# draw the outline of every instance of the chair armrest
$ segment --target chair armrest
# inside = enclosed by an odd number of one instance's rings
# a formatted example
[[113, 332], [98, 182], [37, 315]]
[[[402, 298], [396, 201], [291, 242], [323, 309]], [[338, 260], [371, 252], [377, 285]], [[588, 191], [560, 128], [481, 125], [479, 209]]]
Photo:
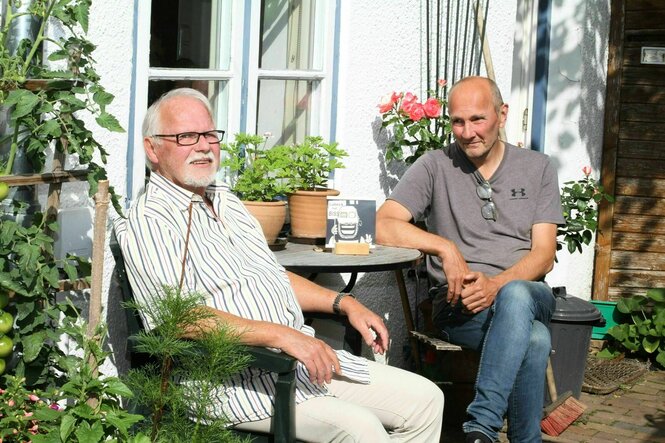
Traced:
[[263, 347], [251, 346], [247, 346], [246, 349], [248, 353], [252, 356], [252, 361], [250, 362], [250, 366], [276, 373], [281, 373], [294, 371], [298, 361], [293, 357], [282, 352], [274, 352]]
[[272, 422], [272, 433], [275, 442], [295, 442], [295, 395], [296, 369], [297, 361], [295, 358], [284, 353], [277, 353], [262, 347], [248, 346], [247, 351], [253, 358], [250, 366], [266, 370], [277, 374], [274, 416]]

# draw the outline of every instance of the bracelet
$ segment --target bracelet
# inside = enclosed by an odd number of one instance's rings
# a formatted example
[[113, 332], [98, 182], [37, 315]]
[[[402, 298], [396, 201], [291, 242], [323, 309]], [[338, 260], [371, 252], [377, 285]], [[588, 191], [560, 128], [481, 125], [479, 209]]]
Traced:
[[355, 298], [352, 294], [348, 293], [344, 293], [340, 292], [340, 294], [339, 292], [334, 300], [332, 307], [334, 313], [338, 315], [342, 314], [340, 307], [341, 300], [346, 296], [348, 296], [352, 298]]

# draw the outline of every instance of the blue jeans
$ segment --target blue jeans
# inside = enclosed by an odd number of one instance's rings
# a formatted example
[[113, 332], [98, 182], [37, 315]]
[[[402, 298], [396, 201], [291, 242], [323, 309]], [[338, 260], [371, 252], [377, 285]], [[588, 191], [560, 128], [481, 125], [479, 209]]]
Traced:
[[479, 431], [494, 440], [498, 440], [498, 434], [503, 425], [504, 415], [508, 414], [508, 437], [511, 442], [541, 442], [540, 425], [544, 400], [545, 372], [551, 349], [551, 340], [548, 326], [555, 308], [555, 299], [549, 286], [543, 282], [513, 281], [502, 287], [491, 307], [477, 314], [466, 314], [462, 311], [461, 303], [455, 306], [447, 304], [440, 291], [434, 302], [434, 321], [448, 341], [466, 348], [481, 352], [474, 399], [467, 409], [468, 420], [463, 424], [464, 432]]

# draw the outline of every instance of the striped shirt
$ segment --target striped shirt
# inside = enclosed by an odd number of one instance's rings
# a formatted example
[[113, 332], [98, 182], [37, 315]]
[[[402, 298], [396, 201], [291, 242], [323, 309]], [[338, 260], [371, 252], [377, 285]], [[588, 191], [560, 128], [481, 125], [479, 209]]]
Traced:
[[[206, 188], [206, 195], [211, 202], [215, 212], [211, 211], [200, 196], [184, 189], [156, 173], [152, 173], [144, 194], [139, 197], [128, 213], [127, 220], [119, 218], [114, 221], [114, 228], [125, 260], [128, 277], [137, 303], [148, 305], [155, 296], [159, 296], [164, 285], [177, 287], [181, 276], [188, 220], [188, 208], [192, 201], [191, 229], [185, 266], [183, 290], [204, 293], [206, 305], [243, 318], [273, 322], [294, 328], [310, 336], [314, 336], [314, 330], [305, 324], [302, 312], [285, 271], [268, 247], [258, 224], [224, 182], [217, 182]], [[228, 380], [220, 389], [213, 416], [226, 419], [231, 424], [263, 419], [272, 416], [276, 374], [250, 367]], [[337, 351], [344, 376], [357, 382], [370, 383], [366, 360], [343, 351]], [[329, 395], [325, 387], [311, 383], [304, 365], [298, 362], [296, 374], [296, 403], [318, 396]], [[155, 327], [145, 315], [142, 320], [149, 330]]]

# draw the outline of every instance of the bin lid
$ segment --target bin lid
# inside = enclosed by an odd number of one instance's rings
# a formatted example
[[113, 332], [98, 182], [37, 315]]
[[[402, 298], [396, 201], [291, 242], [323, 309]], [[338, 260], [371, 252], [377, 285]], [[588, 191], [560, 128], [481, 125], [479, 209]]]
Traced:
[[604, 323], [604, 319], [600, 311], [590, 302], [567, 294], [565, 287], [554, 287], [553, 291], [556, 301], [556, 308], [551, 321], [573, 323], [589, 323], [594, 325], [600, 322]]

